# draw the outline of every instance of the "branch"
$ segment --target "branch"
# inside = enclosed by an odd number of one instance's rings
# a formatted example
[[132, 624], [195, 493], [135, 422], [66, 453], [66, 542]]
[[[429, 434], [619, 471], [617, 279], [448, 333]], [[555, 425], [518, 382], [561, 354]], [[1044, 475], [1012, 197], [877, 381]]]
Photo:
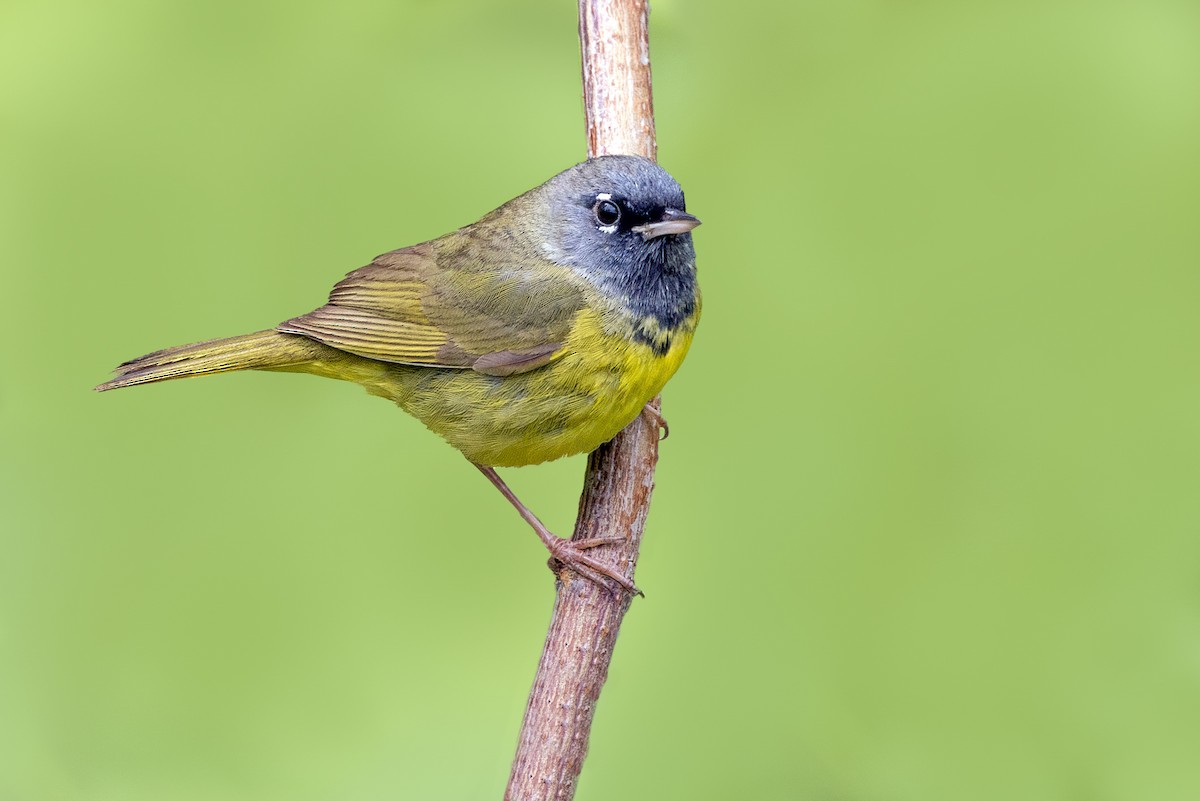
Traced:
[[[552, 618], [528, 703], [505, 797], [506, 801], [571, 801], [586, 753], [595, 706], [604, 683], [620, 626], [631, 600], [626, 593], [610, 593], [568, 571], [559, 575]], [[579, 0], [580, 36], [589, 157], [614, 153], [657, 157], [648, 44], [648, 0]], [[601, 558], [615, 562], [632, 581], [653, 488], [653, 475], [658, 456], [659, 427], [640, 414], [622, 433], [590, 455], [573, 539], [610, 536], [626, 538], [621, 544], [596, 549]]]

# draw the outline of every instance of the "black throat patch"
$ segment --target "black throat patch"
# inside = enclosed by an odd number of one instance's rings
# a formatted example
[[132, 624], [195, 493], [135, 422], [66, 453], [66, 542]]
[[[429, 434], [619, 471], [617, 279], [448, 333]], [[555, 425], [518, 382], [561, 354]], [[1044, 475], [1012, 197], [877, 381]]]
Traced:
[[654, 246], [641, 249], [634, 269], [605, 275], [607, 288], [628, 311], [634, 323], [634, 340], [650, 346], [660, 357], [669, 350], [675, 337], [687, 321], [694, 316], [697, 306], [697, 286], [694, 249], [689, 234], [664, 237], [666, 241], [647, 243]]

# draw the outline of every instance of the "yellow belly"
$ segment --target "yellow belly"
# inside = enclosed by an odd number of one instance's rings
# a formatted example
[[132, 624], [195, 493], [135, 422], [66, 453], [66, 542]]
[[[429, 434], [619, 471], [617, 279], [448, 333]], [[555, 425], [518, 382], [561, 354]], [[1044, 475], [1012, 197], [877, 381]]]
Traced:
[[485, 375], [469, 370], [447, 370], [372, 363], [356, 365], [358, 375], [346, 375], [346, 365], [339, 365], [338, 377], [358, 381], [374, 394], [392, 399], [476, 463], [495, 466], [517, 466], [534, 464], [592, 450], [617, 434], [658, 393], [680, 365], [691, 343], [695, 320], [689, 320], [673, 335], [671, 347], [660, 356], [653, 348], [607, 331], [599, 314], [584, 311], [577, 320], [567, 344], [550, 364], [529, 372], [502, 377]]

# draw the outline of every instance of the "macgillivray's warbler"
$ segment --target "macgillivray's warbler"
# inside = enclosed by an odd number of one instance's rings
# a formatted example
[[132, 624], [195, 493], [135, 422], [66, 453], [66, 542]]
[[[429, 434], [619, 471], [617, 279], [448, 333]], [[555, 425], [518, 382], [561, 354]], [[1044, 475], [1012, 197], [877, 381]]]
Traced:
[[700, 221], [685, 211], [684, 194], [675, 180], [652, 161], [636, 156], [601, 156], [576, 165], [467, 226], [431, 241], [386, 253], [337, 282], [326, 305], [265, 331], [161, 350], [119, 365], [115, 378], [95, 388], [100, 391], [196, 375], [248, 369], [299, 372], [356, 382], [370, 393], [390, 399], [460, 450], [513, 504], [558, 561], [603, 586], [605, 575], [633, 593], [637, 587], [613, 568], [585, 552], [612, 539], [572, 541], [553, 535], [512, 493], [494, 467], [530, 465], [596, 449], [636, 417], [676, 371], [690, 346], [701, 308], [691, 233]]

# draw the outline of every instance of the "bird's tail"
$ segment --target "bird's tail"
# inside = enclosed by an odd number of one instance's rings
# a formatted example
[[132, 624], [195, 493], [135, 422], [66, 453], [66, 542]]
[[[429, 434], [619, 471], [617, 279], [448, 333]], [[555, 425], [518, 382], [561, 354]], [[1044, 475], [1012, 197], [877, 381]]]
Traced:
[[308, 339], [271, 330], [267, 330], [245, 335], [180, 346], [157, 351], [121, 364], [112, 380], [95, 387], [97, 392], [130, 386], [198, 375], [249, 369], [283, 369], [313, 361], [318, 355], [319, 345]]

